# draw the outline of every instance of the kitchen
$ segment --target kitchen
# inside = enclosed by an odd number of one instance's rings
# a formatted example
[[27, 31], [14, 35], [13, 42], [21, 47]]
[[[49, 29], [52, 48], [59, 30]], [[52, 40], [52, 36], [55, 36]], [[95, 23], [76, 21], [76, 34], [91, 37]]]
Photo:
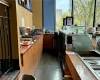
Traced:
[[[78, 25], [74, 23], [74, 17], [72, 13], [71, 15], [73, 16], [65, 16], [62, 21], [63, 24], [62, 29], [56, 31], [55, 25], [55, 21], [54, 16], [52, 10], [54, 10], [54, 5], [55, 3], [52, 4], [53, 6], [49, 5], [46, 4], [51, 2], [43, 0], [45, 1], [40, 0], [36, 1], [37, 0], [1, 0], [0, 3], [0, 55], [0, 79], [3, 80], [25, 80], [27, 79], [23, 79], [29, 76], [28, 80], [32, 77], [35, 78], [31, 80], [42, 80], [40, 79], [46, 80], [50, 79], [51, 80], [99, 80], [100, 78], [100, 50], [99, 46], [100, 42], [100, 37], [99, 39], [100, 33], [99, 24], [95, 27], [94, 23], [95, 23], [95, 13], [94, 15], [93, 27], [78, 26]], [[51, 15], [44, 13], [47, 11], [48, 13], [48, 9], [50, 9], [52, 13], [51, 12]], [[51, 16], [52, 17], [48, 20], [47, 15]], [[95, 5], [96, 4], [96, 0], [94, 0]], [[96, 14], [95, 9], [94, 7], [94, 14], [95, 12]], [[72, 5], [73, 3], [74, 0], [72, 0]], [[73, 6], [72, 9], [73, 11]]]

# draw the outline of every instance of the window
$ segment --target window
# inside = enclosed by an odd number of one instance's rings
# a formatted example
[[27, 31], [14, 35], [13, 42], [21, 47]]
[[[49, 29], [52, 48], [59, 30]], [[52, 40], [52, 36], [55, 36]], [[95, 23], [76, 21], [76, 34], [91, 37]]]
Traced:
[[96, 4], [96, 22], [95, 20], [96, 24], [95, 22], [97, 28], [98, 24], [100, 24], [100, 0], [95, 0], [97, 1]]
[[[74, 2], [74, 25], [82, 26], [89, 27], [93, 27], [93, 23], [94, 9], [94, 1], [96, 0], [73, 0]], [[100, 0], [98, 0], [98, 1], [99, 1]], [[100, 12], [100, 11], [99, 10], [99, 12]]]
[[72, 8], [71, 2], [73, 1], [69, 0], [56, 0], [56, 31], [61, 30], [63, 25], [63, 18], [66, 18], [66, 16], [71, 16], [71, 6]]

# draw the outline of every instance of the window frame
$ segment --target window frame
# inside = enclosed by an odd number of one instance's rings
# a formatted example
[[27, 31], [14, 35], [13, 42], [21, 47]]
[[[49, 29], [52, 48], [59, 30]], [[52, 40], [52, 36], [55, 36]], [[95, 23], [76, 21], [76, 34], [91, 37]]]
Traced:
[[[97, 8], [96, 5], [97, 4], [97, 0], [94, 1], [95, 3], [94, 3], [94, 15], [93, 15], [93, 25], [91, 26], [96, 27], [96, 8]], [[72, 15], [71, 16], [74, 17], [74, 0], [72, 0], [72, 11], [71, 12], [72, 12]], [[73, 25], [74, 25], [74, 22], [73, 22]], [[73, 20], [73, 21], [75, 21]]]

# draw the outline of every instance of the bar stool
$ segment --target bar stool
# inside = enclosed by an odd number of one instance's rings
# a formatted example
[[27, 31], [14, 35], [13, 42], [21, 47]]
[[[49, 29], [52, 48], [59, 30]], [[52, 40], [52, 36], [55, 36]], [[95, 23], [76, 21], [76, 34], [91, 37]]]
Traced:
[[32, 75], [24, 74], [23, 74], [19, 80], [36, 80]]

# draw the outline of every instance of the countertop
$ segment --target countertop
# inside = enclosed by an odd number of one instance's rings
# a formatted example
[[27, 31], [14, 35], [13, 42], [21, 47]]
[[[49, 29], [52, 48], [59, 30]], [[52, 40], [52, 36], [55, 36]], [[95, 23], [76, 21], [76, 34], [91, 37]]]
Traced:
[[86, 66], [78, 56], [77, 53], [70, 51], [66, 51], [66, 61], [69, 67], [69, 69], [74, 79], [75, 80], [97, 80], [95, 76], [90, 72], [92, 71], [89, 71], [89, 70]]
[[53, 33], [44, 33], [44, 35], [55, 34]]
[[32, 41], [31, 44], [27, 46], [21, 46], [20, 51], [21, 54], [23, 54], [29, 50], [27, 49], [30, 49], [37, 41], [42, 35], [36, 35], [36, 38], [33, 43]]

